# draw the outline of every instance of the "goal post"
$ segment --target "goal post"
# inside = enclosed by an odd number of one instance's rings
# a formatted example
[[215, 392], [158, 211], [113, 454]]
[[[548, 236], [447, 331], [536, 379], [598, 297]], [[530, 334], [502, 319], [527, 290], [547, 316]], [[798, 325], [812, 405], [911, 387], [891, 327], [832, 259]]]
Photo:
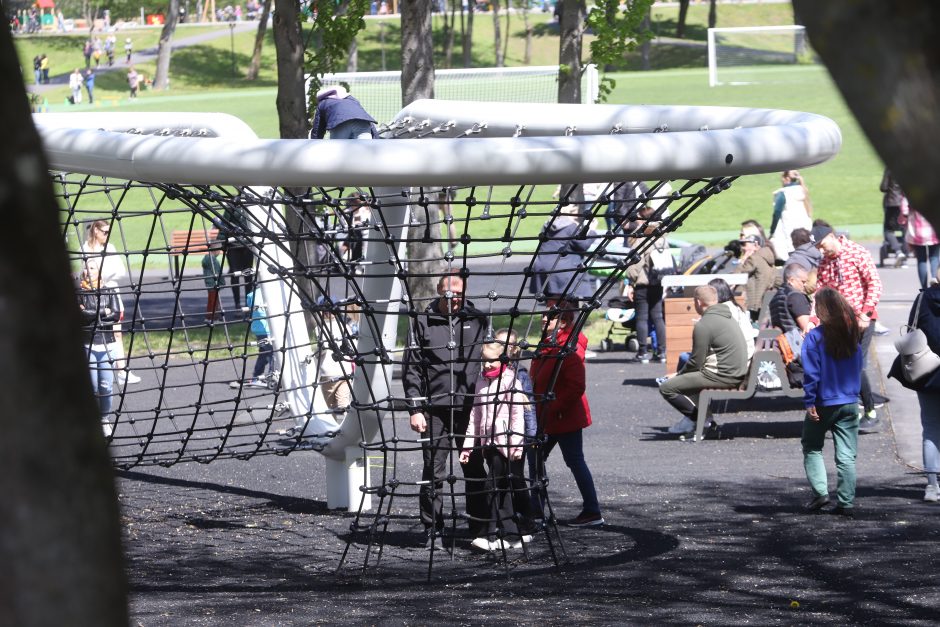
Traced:
[[804, 25], [784, 25], [779, 26], [729, 27], [709, 28], [707, 34], [709, 85], [713, 87], [722, 84], [745, 84], [774, 81], [766, 70], [773, 66], [779, 67], [816, 64], [815, 56], [808, 44]]

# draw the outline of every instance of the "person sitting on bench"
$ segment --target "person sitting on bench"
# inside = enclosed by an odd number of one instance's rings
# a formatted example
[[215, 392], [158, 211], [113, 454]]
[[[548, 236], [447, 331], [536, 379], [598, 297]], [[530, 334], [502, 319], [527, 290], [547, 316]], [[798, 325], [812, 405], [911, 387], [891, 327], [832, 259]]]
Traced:
[[696, 426], [695, 419], [699, 394], [703, 389], [734, 389], [740, 386], [747, 374], [748, 362], [746, 345], [738, 323], [734, 320], [726, 306], [718, 306], [717, 292], [714, 287], [707, 285], [696, 288], [694, 295], [694, 305], [701, 318], [694, 326], [692, 352], [689, 360], [678, 374], [661, 385], [660, 392], [665, 399], [682, 414], [682, 418], [667, 431], [671, 434], [684, 434], [693, 432]]

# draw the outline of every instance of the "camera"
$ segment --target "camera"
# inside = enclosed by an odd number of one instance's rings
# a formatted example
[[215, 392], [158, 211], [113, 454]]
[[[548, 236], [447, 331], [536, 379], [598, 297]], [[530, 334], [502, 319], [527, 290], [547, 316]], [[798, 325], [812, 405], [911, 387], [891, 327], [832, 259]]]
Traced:
[[736, 258], [741, 258], [743, 251], [743, 247], [740, 241], [736, 240], [732, 240], [724, 247], [724, 251], [728, 253], [732, 256]]

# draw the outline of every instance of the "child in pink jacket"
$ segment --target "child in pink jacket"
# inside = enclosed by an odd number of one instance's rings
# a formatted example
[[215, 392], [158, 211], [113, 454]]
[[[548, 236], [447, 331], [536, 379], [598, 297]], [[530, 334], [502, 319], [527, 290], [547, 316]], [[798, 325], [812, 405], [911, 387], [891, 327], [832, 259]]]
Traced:
[[[529, 401], [516, 377], [515, 372], [510, 363], [503, 363], [506, 347], [504, 342], [490, 342], [482, 348], [482, 370], [475, 389], [475, 399], [460, 459], [460, 463], [468, 463], [472, 449], [481, 448], [488, 468], [487, 485], [490, 516], [488, 536], [474, 539], [471, 543], [473, 547], [484, 550], [497, 550], [507, 548], [521, 548], [523, 542], [530, 542], [531, 515], [523, 464], [524, 424], [524, 411]], [[518, 540], [514, 543], [502, 541], [508, 536], [515, 536]]]

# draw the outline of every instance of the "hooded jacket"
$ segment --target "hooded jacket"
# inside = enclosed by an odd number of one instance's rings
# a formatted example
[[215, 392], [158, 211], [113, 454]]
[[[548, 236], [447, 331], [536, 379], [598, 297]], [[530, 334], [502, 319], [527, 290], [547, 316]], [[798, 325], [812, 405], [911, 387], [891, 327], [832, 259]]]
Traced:
[[680, 373], [699, 372], [706, 378], [722, 384], [737, 384], [746, 376], [749, 362], [745, 340], [738, 323], [733, 316], [729, 308], [719, 303], [707, 308], [693, 330], [693, 345], [690, 359]]
[[492, 445], [496, 447], [498, 452], [508, 459], [512, 459], [512, 454], [520, 451], [523, 443], [525, 427], [524, 412], [529, 399], [522, 391], [522, 387], [512, 368], [505, 368], [499, 377], [488, 379], [480, 375], [475, 388], [475, 399], [464, 443], [464, 450], [468, 452], [474, 448]]
[[[587, 338], [579, 333], [576, 340], [575, 350], [567, 354], [558, 365], [561, 348], [568, 343], [570, 336], [569, 329], [563, 329], [558, 332], [555, 345], [540, 347], [531, 364], [530, 372], [532, 379], [538, 420], [543, 432], [547, 434], [561, 434], [573, 432], [590, 426], [592, 422], [586, 391], [585, 353], [587, 346]], [[554, 379], [554, 398], [547, 400], [546, 395]], [[557, 377], [553, 377], [556, 365], [560, 368]]]
[[469, 301], [465, 301], [463, 309], [453, 314], [441, 314], [438, 308], [439, 299], [430, 304], [422, 315], [418, 315], [412, 324], [411, 340], [403, 358], [403, 382], [406, 399], [411, 411], [428, 411], [433, 408], [441, 410], [454, 406], [459, 409], [468, 406], [481, 368], [481, 352], [486, 330], [485, 316]]

